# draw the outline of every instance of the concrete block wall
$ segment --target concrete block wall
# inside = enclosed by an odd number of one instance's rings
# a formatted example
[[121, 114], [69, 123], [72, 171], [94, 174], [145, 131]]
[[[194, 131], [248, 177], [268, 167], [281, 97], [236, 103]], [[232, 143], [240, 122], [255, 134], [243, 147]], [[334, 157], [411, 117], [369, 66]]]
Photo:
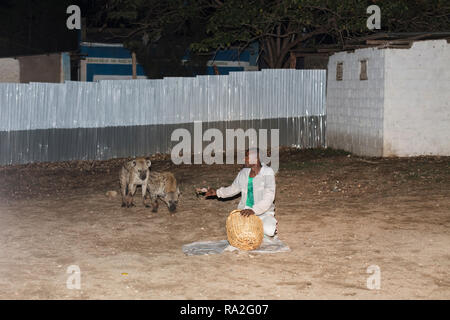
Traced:
[[13, 58], [4, 58], [0, 59], [0, 82], [19, 83], [20, 81], [20, 65], [19, 61]]
[[450, 44], [445, 40], [416, 41], [410, 49], [384, 49], [385, 55], [385, 90], [383, 136], [384, 134], [383, 156], [450, 155]]
[[64, 80], [70, 80], [70, 57], [65, 53], [55, 53], [53, 54], [46, 54], [38, 55], [22, 56], [15, 58], [0, 58], [0, 83], [26, 83], [35, 82], [58, 83], [64, 82]]
[[[327, 97], [327, 117], [326, 140], [328, 146], [346, 150], [359, 155], [370, 156], [403, 156], [436, 155], [450, 156], [450, 44], [445, 40], [415, 41], [410, 49], [382, 49], [370, 48], [357, 50], [353, 52], [339, 52], [330, 57], [328, 68]], [[363, 58], [367, 60], [368, 80], [359, 80], [360, 62]], [[336, 64], [343, 61], [343, 81], [336, 81]]]
[[[327, 116], [326, 139], [328, 147], [343, 149], [359, 155], [376, 156], [383, 156], [383, 116], [384, 94], [384, 77], [385, 51], [371, 48], [353, 51], [353, 53], [339, 52], [330, 57], [328, 65], [327, 98]], [[368, 80], [360, 80], [360, 60], [367, 60], [367, 68]], [[339, 62], [343, 62], [343, 81], [336, 81], [336, 67]]]
[[55, 53], [51, 54], [36, 55], [28, 56], [24, 56], [18, 57], [20, 64], [20, 82], [25, 83], [35, 82], [56, 83], [60, 83], [62, 79], [62, 70], [61, 66], [62, 62], [61, 53]]

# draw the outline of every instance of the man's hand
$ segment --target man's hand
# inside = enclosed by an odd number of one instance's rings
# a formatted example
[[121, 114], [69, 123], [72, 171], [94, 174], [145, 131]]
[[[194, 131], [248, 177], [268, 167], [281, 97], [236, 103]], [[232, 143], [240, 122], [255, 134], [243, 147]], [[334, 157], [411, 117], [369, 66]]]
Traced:
[[215, 189], [211, 188], [210, 187], [206, 193], [205, 192], [205, 197], [212, 197], [217, 196], [216, 191]]
[[251, 215], [253, 215], [256, 213], [251, 209], [245, 209], [241, 211], [240, 214], [245, 217], [247, 217]]

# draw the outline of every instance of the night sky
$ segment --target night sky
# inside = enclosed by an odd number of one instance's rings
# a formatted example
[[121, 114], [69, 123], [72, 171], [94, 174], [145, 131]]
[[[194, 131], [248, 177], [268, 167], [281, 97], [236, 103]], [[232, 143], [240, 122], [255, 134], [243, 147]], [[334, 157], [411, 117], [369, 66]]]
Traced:
[[66, 21], [69, 16], [66, 12], [68, 5], [77, 4], [82, 8], [82, 14], [89, 1], [59, 0], [0, 0], [0, 56], [4, 57], [9, 56], [27, 55], [77, 50], [78, 31], [74, 30], [68, 30], [66, 27]]

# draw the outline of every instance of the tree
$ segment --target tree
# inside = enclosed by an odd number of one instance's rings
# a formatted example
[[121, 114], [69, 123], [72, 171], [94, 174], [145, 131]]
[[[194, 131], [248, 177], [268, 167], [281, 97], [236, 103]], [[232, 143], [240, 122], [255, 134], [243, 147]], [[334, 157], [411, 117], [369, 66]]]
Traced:
[[[151, 78], [160, 78], [164, 76], [190, 76], [205, 73], [207, 56], [188, 51], [190, 44], [200, 41], [206, 36], [205, 32], [207, 20], [199, 7], [195, 5], [189, 5], [188, 1], [182, 0], [107, 0], [104, 4], [105, 17], [92, 20], [96, 25], [102, 25], [105, 31], [112, 27], [122, 30], [116, 34], [109, 31], [111, 38], [122, 40], [128, 49], [136, 52], [139, 62], [143, 65], [147, 75]], [[189, 61], [182, 62], [183, 57], [189, 53]]]
[[[132, 30], [128, 37], [146, 33], [152, 43], [156, 43], [167, 35], [181, 35], [188, 24], [197, 23], [195, 34], [185, 38], [193, 52], [208, 54], [220, 49], [236, 46], [242, 49], [257, 41], [260, 45], [261, 57], [269, 68], [288, 68], [290, 51], [309, 45], [312, 46], [323, 43], [344, 45], [355, 38], [381, 31], [409, 32], [418, 31], [448, 31], [450, 6], [447, 0], [417, 0], [413, 2], [406, 0], [248, 0], [165, 0], [161, 1], [143, 0], [110, 0], [109, 18], [126, 23]], [[371, 4], [377, 4], [381, 9], [381, 30], [368, 30], [366, 23], [369, 16], [366, 11]]]
[[400, 32], [449, 30], [449, 20], [450, 6], [447, 1], [439, 1], [420, 0], [413, 2], [405, 0], [368, 1], [364, 0], [250, 0], [246, 1], [232, 0], [217, 0], [211, 1], [216, 8], [208, 18], [207, 32], [209, 36], [199, 42], [192, 45], [193, 50], [205, 51], [237, 45], [243, 49], [255, 41], [259, 41], [262, 53], [262, 57], [269, 68], [288, 68], [290, 51], [307, 44], [312, 45], [323, 42], [343, 44], [357, 37], [372, 33], [366, 26], [368, 16], [366, 12], [368, 5], [375, 4], [380, 5], [382, 18], [382, 31], [393, 31]]

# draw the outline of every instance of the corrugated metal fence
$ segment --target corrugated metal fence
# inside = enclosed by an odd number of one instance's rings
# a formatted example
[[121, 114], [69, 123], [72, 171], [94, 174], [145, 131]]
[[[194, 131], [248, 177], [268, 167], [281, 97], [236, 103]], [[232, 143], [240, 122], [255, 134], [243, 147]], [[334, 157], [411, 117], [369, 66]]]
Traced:
[[202, 121], [204, 130], [211, 128], [225, 129], [230, 128], [280, 129], [280, 146], [316, 147], [325, 145], [325, 114], [326, 70], [264, 70], [257, 72], [236, 72], [226, 76], [200, 76], [193, 78], [167, 78], [159, 80], [108, 80], [95, 83], [69, 82], [62, 84], [35, 83], [25, 84], [9, 83], [0, 85], [0, 164], [13, 164], [43, 161], [87, 160], [150, 155], [157, 152], [168, 153], [176, 142], [170, 141], [171, 134], [175, 128], [185, 128], [193, 132], [193, 121]]

